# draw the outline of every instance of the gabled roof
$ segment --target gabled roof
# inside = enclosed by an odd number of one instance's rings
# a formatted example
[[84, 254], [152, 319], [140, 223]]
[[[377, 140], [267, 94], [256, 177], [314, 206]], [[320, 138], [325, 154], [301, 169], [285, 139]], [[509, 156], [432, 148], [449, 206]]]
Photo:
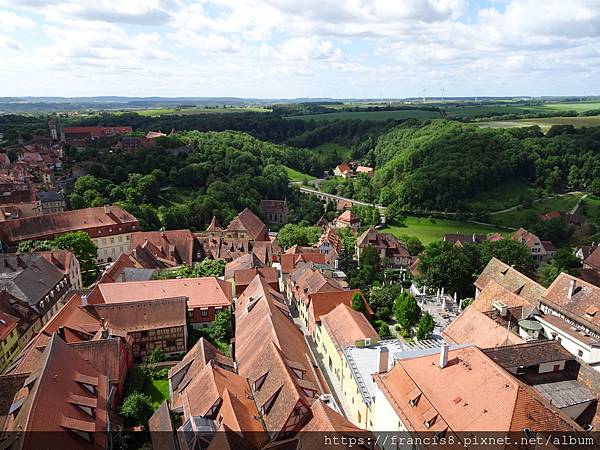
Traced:
[[600, 332], [600, 288], [592, 284], [562, 272], [554, 281], [544, 293], [540, 301], [555, 309], [571, 319], [588, 326], [595, 331]]
[[254, 253], [247, 253], [227, 263], [225, 267], [224, 274], [224, 279], [229, 280], [234, 277], [235, 272], [241, 270], [251, 269], [255, 268], [264, 267], [264, 265]]
[[186, 319], [187, 313], [186, 301], [185, 297], [176, 297], [172, 298], [165, 298], [153, 299], [124, 303], [118, 303], [87, 305], [85, 309], [97, 317], [106, 319], [111, 326], [129, 332], [174, 327], [183, 327], [187, 325]]
[[588, 266], [600, 271], [600, 246], [594, 248], [584, 261], [584, 266]]
[[55, 235], [79, 230], [88, 231], [99, 227], [114, 226], [113, 234], [118, 234], [118, 228], [125, 225], [137, 227], [138, 223], [137, 219], [118, 205], [107, 207], [88, 208], [48, 214], [4, 222], [0, 233], [0, 237], [6, 242], [17, 242], [25, 240], [32, 240], [41, 239]]
[[513, 292], [499, 284], [492, 279], [487, 284], [480, 292], [480, 293], [470, 306], [480, 312], [486, 312], [494, 310], [493, 302], [498, 301], [502, 302], [510, 308], [518, 307], [522, 307], [530, 309], [537, 305], [537, 302], [532, 303], [525, 298]]
[[532, 248], [536, 242], [541, 242], [540, 238], [536, 235], [528, 231], [523, 228], [519, 228], [513, 235], [512, 239], [521, 243], [525, 244], [528, 248]]
[[176, 437], [171, 415], [167, 401], [165, 400], [154, 413], [150, 419], [148, 425], [153, 448], [168, 450], [177, 450], [178, 447], [175, 439]]
[[256, 268], [241, 270], [236, 271], [234, 275], [234, 281], [236, 286], [244, 286], [249, 284], [255, 277], [257, 275], [261, 276], [268, 284], [273, 284], [278, 282], [278, 273], [276, 267], [264, 267], [262, 268]]
[[336, 221], [339, 221], [350, 224], [360, 223], [360, 218], [350, 210], [346, 210], [336, 218]]
[[218, 220], [215, 215], [213, 217], [207, 229], [206, 230], [207, 232], [222, 231], [222, 229]]
[[378, 338], [378, 334], [368, 321], [364, 314], [354, 310], [343, 302], [325, 315], [321, 316], [322, 325], [327, 332], [334, 344], [338, 352], [343, 355], [342, 348], [348, 346], [355, 345], [356, 341], [363, 340], [367, 338]]
[[71, 251], [67, 250], [52, 250], [50, 251], [36, 252], [41, 256], [49, 262], [56, 266], [60, 270], [67, 276], [70, 275], [70, 271], [73, 261], [76, 257]]
[[519, 344], [525, 342], [521, 338], [476, 309], [469, 305], [442, 333], [442, 335], [450, 341], [457, 344], [474, 344], [482, 348], [487, 348], [508, 345]]
[[226, 229], [226, 231], [235, 231], [239, 232], [242, 231], [248, 233], [253, 240], [268, 240], [267, 231], [267, 227], [264, 222], [249, 209], [246, 208], [236, 216], [229, 224]]
[[221, 307], [228, 307], [231, 303], [231, 284], [215, 277], [157, 280], [117, 283], [108, 283], [98, 284], [97, 289], [104, 303], [133, 303], [153, 299], [180, 297], [186, 297], [189, 308], [216, 306]]
[[198, 341], [185, 355], [181, 361], [169, 369], [168, 375], [172, 392], [172, 400], [173, 404], [178, 404], [178, 393], [187, 387], [193, 379], [209, 362], [213, 361], [215, 366], [233, 370], [234, 366], [233, 359], [224, 355], [215, 348], [212, 344], [202, 337]]
[[[268, 437], [261, 423], [257, 418], [259, 415], [255, 403], [247, 396], [226, 388], [222, 394], [222, 404], [217, 419], [218, 422], [223, 426], [242, 437], [255, 448], [259, 448], [268, 442]], [[235, 450], [239, 450], [238, 446]]]
[[377, 249], [391, 252], [393, 256], [398, 256], [409, 257], [411, 256], [406, 244], [391, 234], [378, 232], [372, 225], [357, 239], [357, 246], [363, 248], [367, 246], [371, 246]]
[[338, 169], [341, 173], [345, 173], [350, 171], [350, 166], [349, 168], [348, 164], [340, 164], [335, 168]]
[[297, 264], [301, 263], [312, 262], [319, 264], [326, 264], [326, 255], [319, 253], [317, 250], [316, 252], [304, 253], [286, 253], [281, 256], [281, 269], [282, 273], [291, 273], [295, 269]]
[[[16, 431], [20, 430], [31, 431], [61, 432], [59, 440], [61, 448], [72, 448], [91, 449], [106, 448], [107, 444], [106, 434], [108, 421], [107, 405], [108, 379], [91, 365], [78, 356], [76, 352], [57, 336], [53, 335], [45, 349], [41, 367], [37, 373], [29, 377], [30, 384], [19, 391], [14, 398], [15, 412], [9, 416], [5, 425], [5, 431]], [[23, 433], [19, 436], [17, 444], [10, 448], [44, 448], [48, 446], [47, 435], [43, 433]], [[73, 433], [63, 433], [69, 430], [91, 432], [92, 442], [89, 442]], [[94, 417], [85, 412], [84, 408], [94, 408]]]
[[[491, 431], [513, 431], [521, 433], [527, 427], [534, 433], [540, 431], [576, 431], [580, 428], [569, 418], [558, 411], [532, 389], [522, 383], [495, 363], [476, 347], [471, 347], [449, 350], [447, 365], [441, 369], [438, 364], [439, 354], [401, 360], [386, 374], [373, 375], [377, 384], [409, 431], [438, 432], [448, 428], [448, 432]], [[429, 428], [424, 424], [429, 420]]]
[[131, 234], [131, 240], [130, 244], [132, 249], [147, 242], [152, 243], [154, 248], [158, 250], [158, 257], [169, 260], [176, 264], [186, 264], [191, 266], [195, 260], [195, 256], [194, 252], [196, 244], [196, 239], [194, 234], [188, 229], [182, 230], [153, 231], [143, 232], [135, 232]]
[[363, 293], [358, 289], [349, 290], [326, 292], [319, 292], [313, 293], [308, 296], [309, 302], [309, 309], [315, 322], [320, 322], [322, 317], [332, 311], [341, 304], [343, 304], [351, 308], [353, 295], [357, 293], [362, 297], [367, 315], [372, 315], [373, 311], [365, 299]]
[[67, 343], [76, 342], [92, 339], [96, 332], [102, 329], [102, 323], [98, 318], [91, 314], [81, 305], [81, 294], [74, 294], [67, 302], [44, 326], [40, 331], [40, 334], [45, 334], [50, 336], [60, 330], [63, 338]]
[[341, 242], [339, 237], [334, 227], [327, 226], [324, 231], [321, 235], [317, 244], [318, 248], [326, 242], [328, 242], [333, 249], [339, 252], [341, 247]]
[[545, 291], [544, 287], [498, 259], [494, 257], [490, 261], [479, 276], [475, 282], [475, 286], [481, 290], [485, 287], [491, 279], [506, 289], [517, 294], [528, 301], [531, 305], [536, 305], [539, 299]]
[[4, 312], [0, 310], [0, 342], [2, 342], [5, 338], [9, 336], [16, 327], [18, 323], [18, 318]]

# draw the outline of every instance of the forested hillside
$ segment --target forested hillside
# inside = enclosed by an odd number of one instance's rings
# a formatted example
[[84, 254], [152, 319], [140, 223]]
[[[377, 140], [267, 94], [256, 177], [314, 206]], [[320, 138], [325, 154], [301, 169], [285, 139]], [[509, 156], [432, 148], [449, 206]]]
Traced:
[[536, 127], [516, 129], [487, 129], [456, 122], [437, 120], [424, 122], [412, 121], [402, 124], [380, 138], [375, 148], [369, 152], [367, 159], [376, 164], [376, 174], [371, 184], [381, 203], [388, 205], [394, 203], [405, 207], [440, 210], [466, 210], [464, 201], [511, 178], [525, 178], [534, 186], [557, 192], [567, 189], [584, 189], [600, 176], [600, 128], [576, 129], [572, 127], [556, 127], [545, 135]]

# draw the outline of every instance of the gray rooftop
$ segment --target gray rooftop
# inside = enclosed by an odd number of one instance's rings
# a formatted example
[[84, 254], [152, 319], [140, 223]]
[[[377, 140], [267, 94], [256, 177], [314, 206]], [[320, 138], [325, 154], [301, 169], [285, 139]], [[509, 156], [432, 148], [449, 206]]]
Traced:
[[574, 380], [570, 380], [561, 382], [541, 384], [534, 386], [536, 390], [552, 403], [556, 407], [560, 409], [594, 400], [595, 398], [591, 391], [576, 381]]
[[54, 191], [40, 191], [36, 193], [37, 199], [42, 202], [55, 202], [64, 201], [64, 197], [62, 193]]

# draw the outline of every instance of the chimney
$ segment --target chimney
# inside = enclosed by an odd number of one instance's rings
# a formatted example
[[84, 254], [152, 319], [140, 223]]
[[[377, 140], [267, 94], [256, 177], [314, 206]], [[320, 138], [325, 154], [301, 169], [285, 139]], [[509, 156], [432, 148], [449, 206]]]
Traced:
[[388, 371], [389, 359], [389, 349], [384, 346], [379, 348], [379, 366], [378, 373], [385, 373]]
[[573, 296], [575, 292], [576, 286], [576, 281], [575, 279], [571, 279], [569, 284], [568, 297], [569, 301]]
[[339, 267], [339, 263], [338, 259], [335, 259], [334, 262], [334, 268], [337, 270]]
[[449, 349], [448, 344], [444, 343], [440, 349], [440, 356], [439, 365], [442, 369], [446, 367], [448, 362], [448, 351]]
[[110, 212], [110, 205], [104, 205], [104, 210], [105, 214], [109, 214]]
[[81, 302], [82, 306], [87, 306], [88, 304], [88, 296], [87, 294], [83, 294], [81, 297]]

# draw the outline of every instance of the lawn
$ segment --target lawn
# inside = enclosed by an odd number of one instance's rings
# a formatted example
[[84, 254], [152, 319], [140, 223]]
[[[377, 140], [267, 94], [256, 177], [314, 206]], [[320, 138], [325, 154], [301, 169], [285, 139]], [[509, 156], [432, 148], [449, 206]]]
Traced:
[[434, 241], [442, 239], [443, 235], [448, 233], [477, 234], [487, 234], [497, 232], [506, 234], [506, 230], [460, 221], [445, 219], [418, 217], [410, 216], [406, 218], [404, 227], [396, 226], [383, 227], [382, 231], [386, 232], [399, 236], [405, 235], [417, 237], [426, 245]]
[[495, 215], [491, 215], [490, 221], [497, 225], [517, 228], [528, 222], [528, 219], [534, 215], [540, 215], [550, 211], [558, 210], [559, 211], [568, 212], [572, 209], [583, 194], [569, 194], [562, 196], [544, 200], [539, 202], [534, 202], [531, 207], [525, 208], [519, 208], [515, 210], [500, 214]]
[[323, 121], [328, 121], [341, 119], [344, 120], [350, 119], [363, 120], [386, 120], [393, 119], [400, 120], [409, 118], [426, 119], [440, 118], [439, 112], [414, 109], [414, 110], [382, 111], [355, 111], [357, 112], [347, 111], [321, 114], [317, 114], [297, 116], [290, 116], [289, 119], [293, 119]]
[[156, 410], [164, 400], [170, 398], [169, 389], [169, 384], [166, 378], [151, 379], [146, 377], [140, 368], [136, 368], [128, 374], [125, 396], [137, 391], [147, 395], [151, 398], [154, 410]]
[[[582, 203], [585, 214], [589, 221], [600, 225], [600, 197], [594, 196], [590, 194], [584, 199]], [[579, 212], [581, 213], [581, 208]]]
[[311, 149], [320, 154], [335, 154], [344, 162], [348, 162], [351, 158], [351, 149], [335, 143], [325, 143]]
[[524, 196], [531, 190], [526, 180], [518, 179], [514, 179], [503, 183], [487, 191], [482, 192], [468, 200], [468, 205], [473, 208], [484, 209], [490, 211], [496, 211], [505, 209], [520, 204]]
[[300, 182], [314, 180], [315, 178], [316, 177], [306, 174], [302, 173], [296, 170], [286, 166], [284, 166], [285, 169], [289, 179], [292, 182]]

